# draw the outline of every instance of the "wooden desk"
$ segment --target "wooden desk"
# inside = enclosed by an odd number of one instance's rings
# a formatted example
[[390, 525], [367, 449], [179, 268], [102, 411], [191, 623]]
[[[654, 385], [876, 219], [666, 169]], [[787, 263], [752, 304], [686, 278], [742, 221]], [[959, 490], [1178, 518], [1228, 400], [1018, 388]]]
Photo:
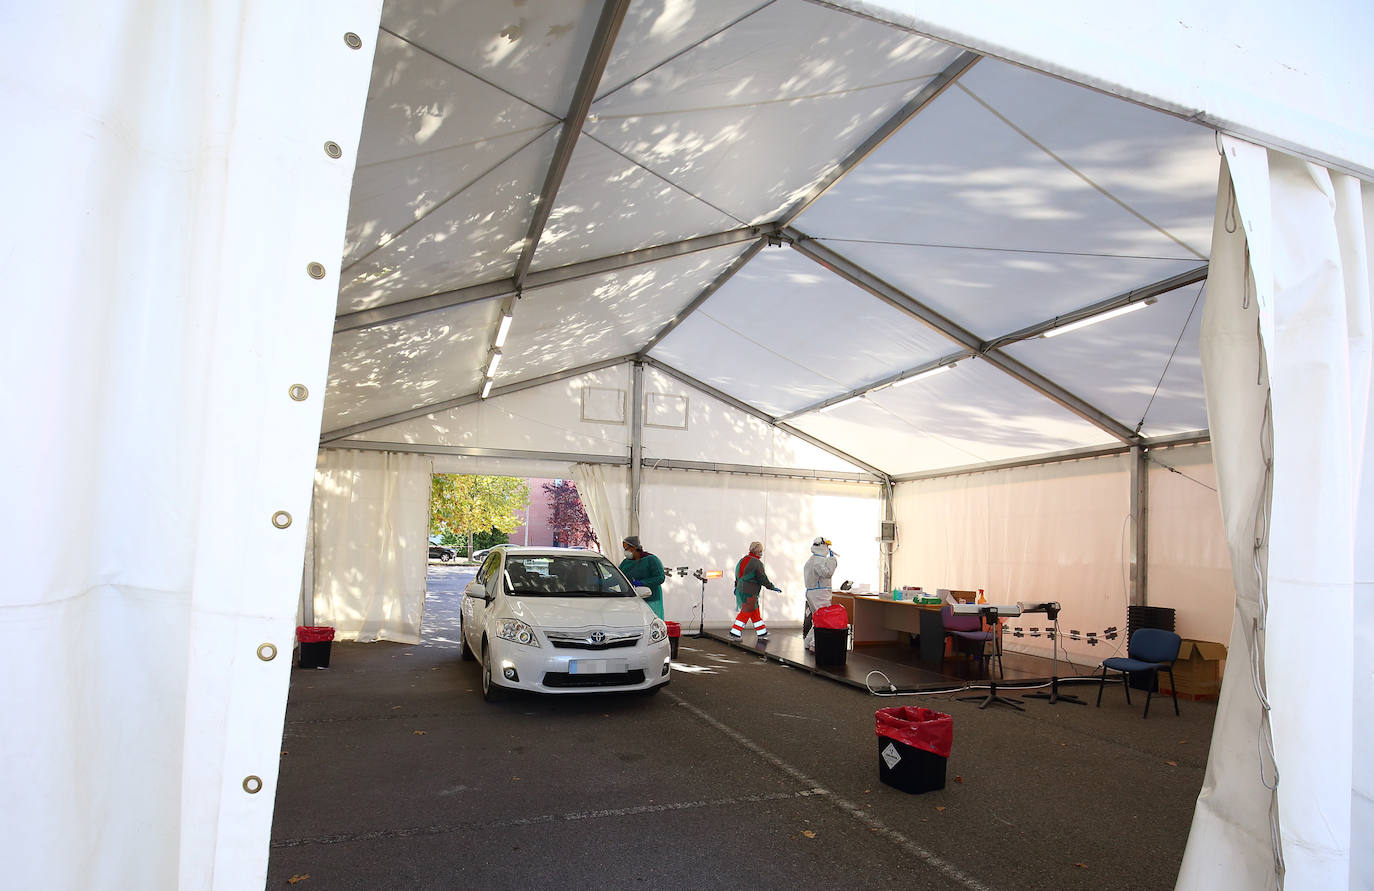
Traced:
[[845, 608], [854, 631], [854, 646], [888, 643], [904, 640], [903, 633], [916, 634], [920, 639], [920, 659], [925, 662], [938, 662], [943, 659], [945, 636], [940, 604], [923, 605], [907, 601], [894, 601], [889, 598], [856, 596], [837, 592], [832, 594], [832, 602]]

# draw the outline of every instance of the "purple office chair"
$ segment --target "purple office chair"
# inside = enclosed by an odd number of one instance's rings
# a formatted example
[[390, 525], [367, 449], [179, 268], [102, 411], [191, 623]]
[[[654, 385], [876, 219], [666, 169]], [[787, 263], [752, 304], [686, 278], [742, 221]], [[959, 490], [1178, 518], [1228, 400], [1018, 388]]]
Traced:
[[1001, 626], [993, 625], [994, 630], [985, 630], [983, 616], [976, 614], [954, 614], [951, 605], [945, 604], [941, 611], [942, 622], [946, 636], [980, 643], [979, 654], [980, 661], [986, 657], [986, 643], [991, 641], [995, 644], [993, 656], [998, 666], [999, 676], [1005, 677], [1002, 665], [1002, 654], [1000, 637], [996, 630]]

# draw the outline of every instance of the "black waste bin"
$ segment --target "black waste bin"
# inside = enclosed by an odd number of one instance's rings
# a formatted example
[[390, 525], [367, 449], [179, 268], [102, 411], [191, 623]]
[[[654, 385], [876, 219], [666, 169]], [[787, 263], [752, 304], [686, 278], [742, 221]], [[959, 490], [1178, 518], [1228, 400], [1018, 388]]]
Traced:
[[952, 716], [926, 708], [916, 707], [894, 707], [878, 710], [875, 715], [879, 760], [879, 777], [882, 782], [909, 793], [920, 793], [945, 788], [947, 763], [952, 743]]
[[847, 659], [848, 627], [835, 629], [818, 627], [814, 627], [815, 657], [817, 666], [845, 666]]
[[299, 667], [303, 669], [325, 669], [329, 667], [332, 644], [335, 629], [328, 626], [297, 626], [296, 635], [299, 642]]

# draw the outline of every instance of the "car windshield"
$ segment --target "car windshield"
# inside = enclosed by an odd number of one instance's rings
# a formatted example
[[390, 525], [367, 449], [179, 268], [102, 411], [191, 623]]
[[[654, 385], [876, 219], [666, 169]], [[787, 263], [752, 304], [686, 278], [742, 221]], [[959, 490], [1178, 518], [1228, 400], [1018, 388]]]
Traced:
[[512, 554], [507, 557], [505, 569], [510, 593], [529, 596], [598, 597], [634, 597], [635, 593], [622, 575], [608, 561], [598, 556], [587, 557], [548, 555], [524, 555]]

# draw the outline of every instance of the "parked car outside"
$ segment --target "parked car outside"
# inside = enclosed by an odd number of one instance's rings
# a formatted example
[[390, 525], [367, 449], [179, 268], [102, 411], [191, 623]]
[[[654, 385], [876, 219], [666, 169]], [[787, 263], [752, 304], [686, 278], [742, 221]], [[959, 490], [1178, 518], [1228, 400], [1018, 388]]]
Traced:
[[457, 554], [456, 550], [450, 547], [441, 545], [430, 544], [428, 554], [429, 560], [437, 559], [445, 563], [452, 562], [457, 558]]
[[522, 547], [504, 545], [493, 547], [462, 598], [462, 658], [481, 660], [483, 698], [492, 702], [512, 689], [557, 694], [585, 692], [637, 691], [655, 693], [670, 681], [670, 650], [666, 625], [644, 602], [650, 590], [636, 587], [604, 556], [584, 549]]
[[475, 551], [470, 558], [472, 562], [479, 563], [484, 562], [490, 552], [491, 548], [486, 548]]

